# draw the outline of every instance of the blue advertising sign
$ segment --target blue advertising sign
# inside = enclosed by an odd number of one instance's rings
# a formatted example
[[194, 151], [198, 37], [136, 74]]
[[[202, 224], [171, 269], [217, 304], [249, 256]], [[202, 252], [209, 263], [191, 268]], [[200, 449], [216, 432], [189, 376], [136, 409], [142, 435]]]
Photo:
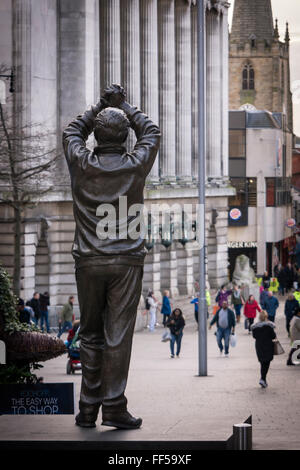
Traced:
[[50, 383], [48, 384], [0, 384], [0, 414], [18, 415], [31, 414], [45, 415], [66, 414], [74, 414], [74, 383]]

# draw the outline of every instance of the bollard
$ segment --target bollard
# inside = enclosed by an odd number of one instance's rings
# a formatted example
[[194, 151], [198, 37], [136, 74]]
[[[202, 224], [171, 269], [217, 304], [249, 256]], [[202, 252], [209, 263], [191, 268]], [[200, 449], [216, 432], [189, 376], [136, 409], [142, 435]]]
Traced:
[[242, 423], [240, 424], [233, 425], [233, 450], [252, 450], [252, 424]]

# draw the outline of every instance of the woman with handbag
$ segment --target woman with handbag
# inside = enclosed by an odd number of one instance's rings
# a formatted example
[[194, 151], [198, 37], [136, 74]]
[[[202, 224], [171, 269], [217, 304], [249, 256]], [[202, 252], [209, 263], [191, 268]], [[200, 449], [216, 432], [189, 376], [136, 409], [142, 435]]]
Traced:
[[175, 341], [177, 345], [176, 356], [178, 358], [180, 357], [179, 356], [181, 348], [181, 342], [183, 334], [183, 330], [185, 326], [185, 321], [182, 312], [179, 308], [176, 308], [172, 313], [167, 323], [167, 327], [170, 329], [171, 337], [170, 344], [171, 358], [174, 358], [174, 351]]
[[266, 311], [262, 310], [259, 314], [259, 321], [251, 326], [252, 334], [256, 341], [255, 344], [257, 356], [259, 361], [261, 365], [261, 378], [259, 384], [262, 388], [266, 388], [268, 385], [266, 381], [266, 377], [274, 354], [274, 341], [276, 337], [275, 329], [276, 327], [274, 323], [268, 320], [268, 315]]

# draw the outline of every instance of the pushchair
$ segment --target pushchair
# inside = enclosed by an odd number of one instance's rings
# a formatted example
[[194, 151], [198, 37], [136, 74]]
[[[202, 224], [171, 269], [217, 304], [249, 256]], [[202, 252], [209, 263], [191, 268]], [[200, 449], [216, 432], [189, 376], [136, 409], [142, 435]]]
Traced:
[[70, 330], [66, 344], [68, 352], [68, 361], [66, 367], [66, 372], [69, 376], [69, 374], [74, 374], [76, 370], [81, 370], [80, 351], [80, 341], [78, 337], [79, 332], [80, 328], [79, 322], [75, 322], [72, 329]]

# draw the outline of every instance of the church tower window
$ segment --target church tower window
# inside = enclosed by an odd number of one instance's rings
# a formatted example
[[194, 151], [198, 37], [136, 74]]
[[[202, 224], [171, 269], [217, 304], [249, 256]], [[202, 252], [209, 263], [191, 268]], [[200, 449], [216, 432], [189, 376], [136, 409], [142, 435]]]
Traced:
[[251, 64], [246, 64], [244, 67], [242, 75], [242, 80], [243, 84], [242, 86], [243, 90], [254, 90], [255, 88], [255, 73], [253, 68]]

